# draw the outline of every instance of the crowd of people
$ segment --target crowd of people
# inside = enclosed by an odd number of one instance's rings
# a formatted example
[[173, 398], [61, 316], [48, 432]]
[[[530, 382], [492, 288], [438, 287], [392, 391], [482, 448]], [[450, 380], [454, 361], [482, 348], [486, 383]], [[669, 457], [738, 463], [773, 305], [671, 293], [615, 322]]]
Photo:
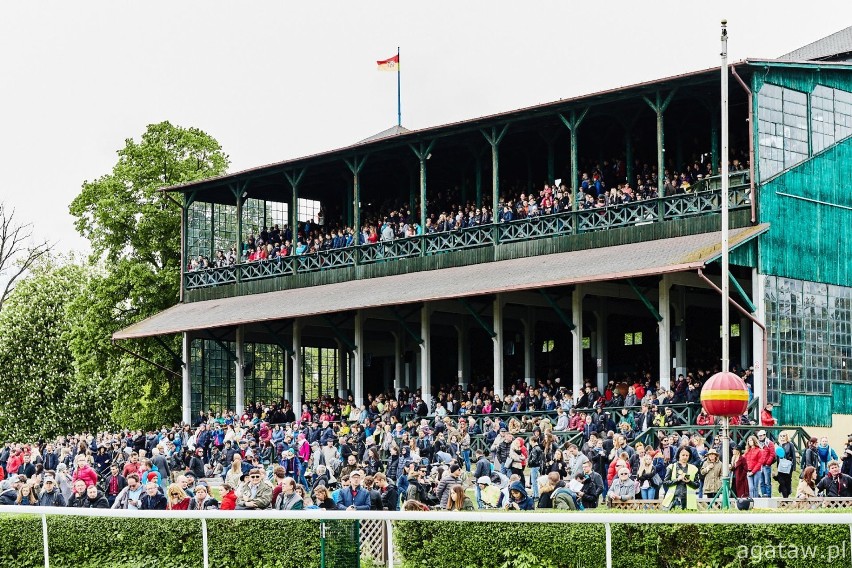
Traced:
[[[496, 210], [487, 202], [478, 204], [461, 198], [457, 188], [430, 197], [425, 225], [420, 227], [418, 206], [390, 199], [376, 207], [365, 205], [362, 212], [363, 223], [358, 232], [340, 219], [329, 220], [322, 208], [314, 219], [299, 223], [295, 236], [289, 224], [254, 227], [239, 248], [235, 244], [228, 251], [218, 250], [212, 260], [202, 254], [189, 260], [189, 271], [232, 266], [240, 263], [269, 261], [290, 256], [316, 253], [349, 247], [356, 243], [365, 245], [428, 234], [438, 233], [559, 213], [572, 210], [574, 197], [566, 183], [561, 180], [547, 181], [538, 191], [523, 188], [525, 184], [514, 184], [501, 199]], [[586, 210], [658, 198], [658, 178], [654, 166], [637, 162], [634, 182], [615, 183], [615, 180], [626, 180], [626, 165], [623, 159], [616, 159], [589, 165], [584, 172], [576, 195], [578, 209]], [[703, 160], [684, 166], [680, 172], [664, 172], [664, 196], [691, 193], [694, 185], [710, 175], [710, 161]], [[731, 172], [747, 170], [747, 163], [736, 159], [730, 162]]]
[[[610, 382], [602, 392], [590, 383], [576, 396], [556, 379], [538, 381], [533, 387], [518, 381], [501, 400], [486, 388], [441, 387], [429, 400], [406, 390], [369, 396], [364, 405], [330, 397], [303, 406], [298, 417], [287, 401], [255, 404], [239, 416], [230, 412], [201, 412], [192, 424], [177, 424], [150, 432], [81, 433], [46, 442], [7, 443], [0, 454], [0, 504], [136, 509], [355, 509], [442, 508], [450, 510], [489, 507], [528, 510], [540, 508], [591, 509], [602, 503], [660, 499], [665, 507], [695, 508], [696, 497], [712, 497], [721, 490], [721, 438], [712, 434], [715, 421], [696, 402], [701, 380], [710, 373], [680, 375], [671, 390], [658, 389], [645, 374], [629, 385]], [[773, 405], [765, 405], [757, 422], [764, 428], [732, 448], [732, 488], [739, 498], [771, 497], [775, 480], [782, 498], [852, 497], [852, 441], [839, 453], [825, 439], [813, 439], [801, 455], [772, 417]], [[755, 423], [746, 415], [739, 423]], [[682, 427], [698, 426], [685, 434]], [[652, 427], [655, 436], [643, 436]]]

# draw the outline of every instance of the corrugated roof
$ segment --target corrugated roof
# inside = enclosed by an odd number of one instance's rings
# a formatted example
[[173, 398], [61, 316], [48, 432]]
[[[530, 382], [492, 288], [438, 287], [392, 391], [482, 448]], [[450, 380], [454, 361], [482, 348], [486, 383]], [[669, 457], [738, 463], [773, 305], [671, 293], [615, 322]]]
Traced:
[[[115, 333], [113, 339], [128, 339], [168, 334], [361, 309], [575, 284], [654, 275], [698, 269], [718, 258], [721, 252], [721, 231], [601, 248], [529, 257], [423, 272], [419, 272], [303, 288], [180, 304]], [[729, 236], [732, 249], [769, 229], [768, 223], [732, 231]]]
[[852, 26], [846, 28], [781, 56], [777, 59], [785, 61], [810, 61], [830, 58], [834, 56], [852, 53]]

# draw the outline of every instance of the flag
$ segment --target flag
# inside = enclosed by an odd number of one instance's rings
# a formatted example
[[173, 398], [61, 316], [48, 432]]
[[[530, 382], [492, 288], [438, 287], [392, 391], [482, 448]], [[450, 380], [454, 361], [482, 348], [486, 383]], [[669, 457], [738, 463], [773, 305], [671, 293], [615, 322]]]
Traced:
[[399, 54], [385, 60], [377, 61], [378, 70], [381, 71], [399, 72]]

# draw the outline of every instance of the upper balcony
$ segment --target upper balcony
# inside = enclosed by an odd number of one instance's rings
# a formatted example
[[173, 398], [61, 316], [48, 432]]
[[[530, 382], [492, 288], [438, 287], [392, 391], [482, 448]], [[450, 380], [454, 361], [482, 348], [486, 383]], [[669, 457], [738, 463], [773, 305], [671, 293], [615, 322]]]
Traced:
[[[721, 205], [718, 95], [720, 70], [713, 69], [445, 126], [412, 131], [399, 127], [345, 148], [168, 189], [183, 194], [184, 302], [271, 291], [604, 246], [717, 230]], [[730, 91], [730, 146], [732, 227], [755, 221], [749, 151], [751, 106], [744, 90]], [[750, 69], [745, 63], [737, 69], [744, 76]], [[260, 238], [265, 252], [256, 258]]]

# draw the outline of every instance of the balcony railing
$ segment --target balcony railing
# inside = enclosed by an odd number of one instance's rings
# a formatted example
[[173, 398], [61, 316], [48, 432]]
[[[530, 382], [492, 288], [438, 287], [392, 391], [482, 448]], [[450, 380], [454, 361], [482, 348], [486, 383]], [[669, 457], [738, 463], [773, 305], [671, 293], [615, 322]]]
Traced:
[[[390, 261], [508, 243], [607, 230], [620, 227], [636, 226], [715, 213], [720, 210], [721, 192], [711, 179], [693, 186], [694, 192], [597, 208], [568, 211], [507, 222], [479, 226], [339, 249], [218, 268], [185, 272], [185, 289], [201, 288], [237, 282], [327, 270], [344, 267]], [[746, 208], [750, 203], [749, 187], [743, 173], [732, 174], [732, 185], [729, 196], [729, 207], [733, 209]]]

